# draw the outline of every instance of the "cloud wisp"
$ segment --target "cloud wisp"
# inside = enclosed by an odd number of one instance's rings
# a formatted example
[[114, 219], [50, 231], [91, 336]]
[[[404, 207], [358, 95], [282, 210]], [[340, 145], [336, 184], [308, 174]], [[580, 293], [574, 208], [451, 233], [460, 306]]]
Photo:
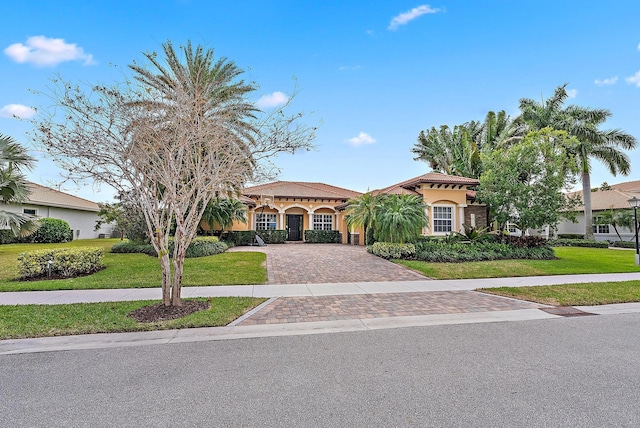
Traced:
[[571, 99], [576, 98], [578, 94], [578, 90], [576, 89], [566, 89], [566, 92], [569, 99]]
[[18, 104], [9, 104], [0, 108], [0, 117], [7, 118], [12, 118], [27, 119], [31, 118], [36, 115], [36, 111], [30, 107], [24, 105]]
[[85, 53], [83, 49], [75, 44], [71, 43], [66, 43], [64, 39], [58, 38], [48, 38], [44, 36], [34, 36], [28, 38], [25, 44], [21, 43], [16, 43], [11, 45], [4, 49], [4, 53], [14, 61], [20, 63], [31, 63], [37, 66], [55, 66], [62, 62], [79, 60], [83, 61], [83, 65], [95, 65], [96, 63], [92, 55]]
[[640, 87], [640, 71], [638, 71], [632, 76], [627, 77], [625, 80], [628, 84], [632, 84], [638, 87]]
[[261, 109], [268, 108], [273, 108], [281, 106], [285, 104], [289, 101], [289, 97], [284, 93], [279, 91], [276, 91], [271, 94], [261, 96], [259, 100], [255, 103], [257, 107]]
[[428, 14], [434, 14], [440, 12], [442, 9], [432, 8], [428, 5], [420, 5], [408, 11], [401, 13], [397, 16], [393, 17], [388, 27], [388, 30], [393, 31], [397, 30], [399, 26], [405, 25], [423, 15]]
[[367, 144], [372, 144], [376, 142], [376, 141], [373, 137], [368, 134], [364, 132], [360, 132], [357, 136], [346, 140], [348, 144], [352, 145], [352, 146], [356, 147]]
[[618, 80], [618, 76], [614, 76], [614, 77], [602, 79], [596, 79], [595, 78], [594, 83], [599, 86], [611, 85], [615, 85], [616, 84]]

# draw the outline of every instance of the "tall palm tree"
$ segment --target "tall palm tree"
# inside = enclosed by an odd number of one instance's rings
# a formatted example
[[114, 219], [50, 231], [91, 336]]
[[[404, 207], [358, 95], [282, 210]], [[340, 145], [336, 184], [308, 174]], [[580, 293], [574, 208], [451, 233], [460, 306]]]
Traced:
[[422, 197], [415, 195], [404, 195], [386, 195], [382, 197], [376, 213], [376, 239], [383, 242], [402, 243], [414, 241], [421, 233], [423, 228], [427, 225], [428, 221], [425, 210], [425, 205]]
[[628, 176], [631, 167], [629, 157], [623, 150], [631, 150], [637, 146], [637, 141], [633, 136], [618, 129], [612, 129], [602, 130], [598, 128], [612, 115], [609, 110], [591, 108], [573, 105], [563, 106], [568, 97], [566, 89], [567, 83], [558, 87], [550, 98], [539, 103], [530, 99], [520, 99], [520, 106], [523, 121], [527, 123], [533, 130], [538, 130], [548, 127], [563, 131], [579, 140], [575, 152], [579, 165], [583, 191], [582, 190], [585, 215], [585, 237], [593, 240], [590, 174], [591, 168], [591, 158], [596, 159], [603, 163], [615, 177], [618, 173]]
[[370, 245], [368, 234], [369, 229], [375, 228], [376, 214], [377, 207], [380, 201], [379, 197], [372, 195], [369, 191], [359, 197], [348, 200], [348, 206], [346, 210], [347, 216], [347, 222], [350, 227], [363, 227], [364, 231], [364, 235], [365, 245]]
[[[19, 203], [24, 202], [27, 198], [29, 194], [29, 188], [25, 177], [23, 171], [32, 169], [36, 160], [28, 154], [26, 149], [10, 137], [0, 134], [0, 204]], [[38, 225], [37, 221], [31, 216], [23, 214], [0, 210], [0, 229], [10, 229], [13, 236], [26, 236], [32, 233], [37, 229]]]

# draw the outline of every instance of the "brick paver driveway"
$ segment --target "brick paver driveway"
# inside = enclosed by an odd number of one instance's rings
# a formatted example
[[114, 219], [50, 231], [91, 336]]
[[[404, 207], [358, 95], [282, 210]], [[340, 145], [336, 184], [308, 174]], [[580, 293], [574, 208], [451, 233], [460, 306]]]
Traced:
[[229, 251], [258, 251], [265, 252], [267, 256], [268, 284], [291, 284], [365, 282], [405, 281], [428, 279], [417, 273], [373, 255], [367, 253], [365, 247], [339, 244], [274, 244], [263, 247], [234, 247]]

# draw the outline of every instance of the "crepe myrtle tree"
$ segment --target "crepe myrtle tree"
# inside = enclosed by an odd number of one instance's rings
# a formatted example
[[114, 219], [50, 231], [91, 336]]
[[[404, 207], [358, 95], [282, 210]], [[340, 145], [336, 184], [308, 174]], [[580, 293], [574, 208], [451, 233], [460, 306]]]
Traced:
[[[45, 94], [52, 102], [51, 108], [41, 108], [34, 124], [33, 138], [75, 179], [89, 179], [108, 184], [123, 194], [129, 195], [144, 215], [148, 234], [157, 252], [162, 272], [162, 299], [165, 306], [179, 306], [186, 249], [194, 237], [207, 204], [216, 194], [238, 192], [246, 183], [272, 176], [276, 169], [269, 159], [279, 153], [311, 148], [315, 129], [299, 122], [303, 114], [285, 114], [285, 106], [262, 112], [248, 99], [257, 89], [256, 85], [240, 79], [243, 71], [231, 60], [214, 58], [213, 49], [188, 43], [176, 50], [170, 40], [162, 44], [162, 56], [154, 52], [144, 54], [145, 64], [135, 63], [129, 66], [133, 78], [117, 84], [86, 86], [55, 78]], [[172, 234], [174, 245], [172, 259], [169, 253], [169, 238]]]

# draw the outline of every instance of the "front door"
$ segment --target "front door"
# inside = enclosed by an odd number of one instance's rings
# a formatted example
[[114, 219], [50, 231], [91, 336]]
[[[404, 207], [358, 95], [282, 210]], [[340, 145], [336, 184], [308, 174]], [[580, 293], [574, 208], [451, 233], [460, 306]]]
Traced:
[[298, 241], [302, 240], [302, 215], [295, 215], [287, 214], [287, 230], [288, 234], [287, 241]]

